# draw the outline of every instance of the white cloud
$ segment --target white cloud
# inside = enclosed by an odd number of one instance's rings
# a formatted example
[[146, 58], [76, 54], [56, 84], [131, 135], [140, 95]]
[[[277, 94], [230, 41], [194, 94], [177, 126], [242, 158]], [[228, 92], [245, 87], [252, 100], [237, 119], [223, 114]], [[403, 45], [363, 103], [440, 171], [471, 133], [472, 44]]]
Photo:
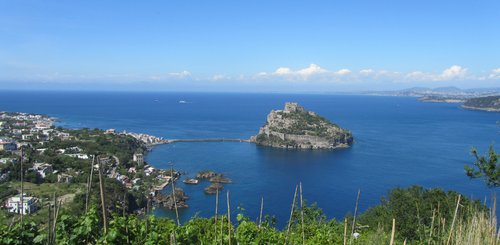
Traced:
[[[464, 79], [467, 74], [467, 69], [462, 67], [458, 65], [454, 65], [444, 70], [438, 74], [419, 71], [415, 71], [407, 73], [404, 77], [405, 81], [422, 81], [426, 82], [435, 81], [447, 81]], [[477, 79], [477, 77], [467, 77], [473, 79]]]
[[438, 78], [437, 80], [450, 80], [458, 78], [462, 78], [466, 75], [467, 69], [457, 65], [454, 65], [449, 68], [444, 70]]
[[230, 78], [230, 77], [224, 75], [218, 74], [217, 74], [213, 76], [211, 80], [218, 81], [222, 80], [226, 80]]
[[289, 68], [285, 67], [281, 67], [277, 69], [274, 73], [274, 74], [279, 75], [287, 75], [292, 74], [292, 70]]
[[307, 77], [313, 75], [319, 74], [327, 72], [328, 71], [315, 64], [310, 64], [309, 67], [299, 70], [296, 73], [302, 76]]
[[[293, 70], [287, 67], [280, 67], [273, 73], [271, 74], [278, 76], [284, 76], [291, 79], [303, 79], [305, 80], [312, 76], [320, 74], [327, 73], [328, 71], [315, 64], [311, 64], [307, 67], [302, 69], [297, 70]], [[261, 72], [257, 74], [260, 75], [269, 75], [265, 72]]]
[[405, 75], [405, 80], [410, 81], [426, 81], [435, 80], [435, 78], [430, 74], [419, 71], [414, 71]]
[[343, 76], [341, 75], [347, 75], [353, 72], [350, 71], [352, 70], [346, 69], [341, 69], [337, 71], [336, 70], [335, 74]]
[[491, 79], [500, 79], [500, 68], [495, 68], [497, 69], [493, 69], [489, 75], [488, 78]]
[[185, 78], [191, 76], [191, 73], [188, 71], [185, 70], [181, 72], [174, 72], [168, 73], [169, 76], [179, 78]]
[[374, 70], [372, 69], [362, 69], [364, 70], [360, 70], [359, 73], [363, 75], [368, 75], [374, 73]]

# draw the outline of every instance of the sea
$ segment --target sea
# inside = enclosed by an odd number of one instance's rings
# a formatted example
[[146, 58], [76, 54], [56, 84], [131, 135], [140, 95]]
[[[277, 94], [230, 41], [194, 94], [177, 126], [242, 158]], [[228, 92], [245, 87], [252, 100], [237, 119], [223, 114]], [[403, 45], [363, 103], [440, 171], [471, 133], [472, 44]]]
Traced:
[[[227, 207], [226, 198], [229, 192], [232, 217], [239, 213], [246, 215], [252, 220], [258, 219], [261, 202], [263, 198], [263, 214], [275, 217], [279, 226], [285, 224], [288, 219], [296, 186], [301, 182], [303, 190], [303, 197], [307, 204], [316, 203], [330, 219], [342, 219], [346, 215], [354, 212], [357, 195], [360, 190], [359, 211], [362, 212], [375, 205], [393, 188], [420, 185], [424, 187], [457, 191], [469, 197], [488, 201], [495, 189], [487, 188], [483, 179], [469, 179], [464, 172], [464, 165], [473, 163], [475, 159], [470, 153], [473, 146], [483, 155], [491, 144], [500, 152], [500, 113], [466, 110], [453, 103], [422, 103], [411, 97], [392, 97], [353, 95], [214, 93], [152, 92], [70, 92], [0, 91], [0, 111], [39, 113], [56, 117], [60, 126], [72, 128], [95, 128], [144, 133], [171, 139], [227, 138], [246, 139], [257, 134], [270, 110], [283, 109], [285, 102], [296, 102], [310, 110], [353, 132], [355, 142], [352, 147], [346, 149], [313, 151], [274, 149], [243, 142], [189, 142], [168, 144], [156, 146], [146, 156], [146, 162], [157, 168], [168, 168], [172, 166], [184, 174], [182, 178], [194, 177], [198, 171], [209, 170], [222, 173], [234, 181], [225, 185], [219, 200], [219, 213], [226, 213]], [[210, 184], [204, 181], [197, 185], [187, 185], [179, 181], [176, 187], [182, 188], [189, 197], [188, 207], [179, 211], [180, 221], [185, 222], [193, 217], [209, 217], [215, 214], [215, 196], [205, 194], [203, 189]], [[162, 208], [156, 208], [153, 215], [175, 218], [175, 212]]]

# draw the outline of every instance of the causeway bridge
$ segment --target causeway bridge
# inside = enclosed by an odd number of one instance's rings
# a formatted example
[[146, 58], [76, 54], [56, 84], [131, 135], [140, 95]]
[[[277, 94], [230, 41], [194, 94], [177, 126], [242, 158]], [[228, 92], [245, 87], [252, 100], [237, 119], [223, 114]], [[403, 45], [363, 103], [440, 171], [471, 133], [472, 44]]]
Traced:
[[169, 143], [188, 142], [252, 142], [248, 139], [241, 139], [223, 138], [202, 138], [198, 139], [167, 139], [166, 138], [165, 143]]

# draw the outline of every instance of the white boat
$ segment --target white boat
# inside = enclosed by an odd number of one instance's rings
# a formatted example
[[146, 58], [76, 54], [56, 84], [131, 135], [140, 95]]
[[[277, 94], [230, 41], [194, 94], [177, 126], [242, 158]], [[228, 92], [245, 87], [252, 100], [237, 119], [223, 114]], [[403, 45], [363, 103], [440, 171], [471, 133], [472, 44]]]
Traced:
[[187, 103], [187, 101], [183, 100], [179, 100], [178, 103], [183, 104]]
[[189, 178], [191, 179], [187, 179], [183, 180], [184, 183], [189, 184], [198, 184], [199, 180], [197, 179]]

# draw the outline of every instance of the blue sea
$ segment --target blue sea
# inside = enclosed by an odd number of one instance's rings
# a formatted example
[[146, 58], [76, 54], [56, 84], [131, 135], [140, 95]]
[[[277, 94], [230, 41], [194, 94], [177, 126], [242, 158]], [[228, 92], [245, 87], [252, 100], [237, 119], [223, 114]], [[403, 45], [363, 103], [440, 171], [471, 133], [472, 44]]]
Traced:
[[[267, 114], [273, 109], [281, 109], [287, 101], [296, 102], [353, 132], [355, 143], [351, 148], [331, 151], [302, 151], [265, 148], [249, 143], [226, 142], [180, 143], [157, 146], [146, 157], [147, 162], [158, 168], [169, 168], [171, 164], [189, 177], [194, 176], [199, 170], [213, 170], [224, 174], [233, 180], [232, 184], [225, 185], [224, 190], [230, 192], [233, 213], [244, 213], [254, 220], [258, 217], [261, 198], [264, 197], [264, 214], [275, 215], [279, 224], [283, 224], [287, 221], [296, 184], [302, 181], [304, 197], [308, 203], [316, 202], [329, 218], [341, 219], [348, 213], [353, 213], [358, 190], [361, 190], [360, 207], [361, 212], [379, 203], [381, 198], [392, 188], [419, 185], [426, 187], [458, 191], [469, 197], [481, 199], [489, 198], [493, 190], [486, 188], [483, 180], [471, 180], [464, 175], [464, 165], [473, 163], [474, 159], [470, 154], [471, 147], [477, 147], [481, 153], [485, 153], [490, 145], [500, 141], [500, 113], [465, 110], [460, 108], [458, 104], [440, 103], [422, 103], [411, 97], [390, 97], [339, 95], [198, 93], [84, 92], [34, 92], [0, 91], [0, 110], [48, 114], [58, 118], [59, 125], [74, 128], [112, 128], [176, 139], [215, 138], [237, 138], [246, 139], [255, 134], [265, 122]], [[177, 186], [183, 189], [189, 197], [189, 208], [180, 211], [182, 222], [194, 216], [213, 216], [215, 209], [215, 196], [204, 194], [203, 188], [210, 184], [205, 182], [198, 185], [186, 185], [179, 182]], [[171, 211], [157, 208], [155, 215], [174, 217]], [[221, 195], [219, 212], [225, 212], [225, 192]], [[181, 99], [188, 103], [178, 103]]]

